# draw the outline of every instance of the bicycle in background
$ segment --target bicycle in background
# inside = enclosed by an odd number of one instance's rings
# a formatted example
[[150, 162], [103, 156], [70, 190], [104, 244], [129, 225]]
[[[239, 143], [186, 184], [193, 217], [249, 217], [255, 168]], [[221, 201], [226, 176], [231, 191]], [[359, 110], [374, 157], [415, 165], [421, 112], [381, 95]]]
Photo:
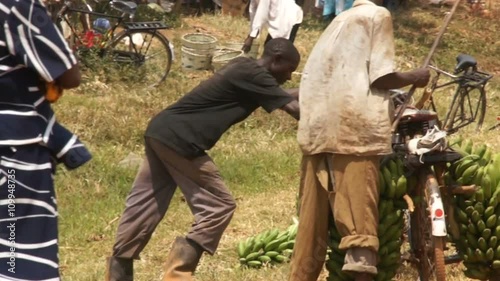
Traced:
[[[172, 66], [173, 48], [168, 39], [160, 31], [169, 27], [161, 21], [133, 22], [134, 15], [137, 9], [137, 3], [129, 1], [112, 0], [108, 2], [109, 7], [119, 12], [120, 15], [94, 12], [91, 7], [83, 0], [84, 6], [75, 5], [72, 1], [66, 0], [56, 16], [56, 24], [66, 33], [70, 33], [67, 37], [70, 47], [80, 56], [95, 50], [101, 60], [113, 63], [117, 66], [133, 72], [133, 76], [138, 79], [148, 87], [156, 87], [165, 80]], [[92, 29], [87, 29], [78, 24], [73, 15], [87, 16], [92, 21]]]

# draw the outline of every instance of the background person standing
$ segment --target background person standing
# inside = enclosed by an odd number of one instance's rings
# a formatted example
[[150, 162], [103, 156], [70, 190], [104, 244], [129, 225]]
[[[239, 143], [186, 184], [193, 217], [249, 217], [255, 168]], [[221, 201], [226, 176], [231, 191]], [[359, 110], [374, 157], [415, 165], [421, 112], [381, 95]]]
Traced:
[[266, 39], [265, 44], [274, 38], [285, 38], [289, 40], [293, 43], [295, 39], [299, 26], [303, 19], [303, 12], [301, 7], [296, 4], [294, 0], [251, 0], [249, 7], [250, 21], [250, 32], [244, 43], [242, 50], [247, 54], [250, 50], [254, 41], [267, 25], [268, 31], [268, 35]]

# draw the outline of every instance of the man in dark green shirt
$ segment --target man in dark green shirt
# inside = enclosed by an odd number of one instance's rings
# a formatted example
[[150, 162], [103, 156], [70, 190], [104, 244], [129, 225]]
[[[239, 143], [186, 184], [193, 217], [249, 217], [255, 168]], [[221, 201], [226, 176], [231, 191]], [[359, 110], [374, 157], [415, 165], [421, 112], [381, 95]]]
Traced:
[[107, 280], [133, 280], [133, 259], [138, 259], [141, 251], [145, 247], [157, 225], [164, 216], [177, 187], [180, 188], [194, 216], [195, 221], [186, 237], [177, 237], [166, 263], [164, 280], [190, 280], [204, 251], [214, 254], [224, 231], [228, 225], [236, 207], [235, 201], [226, 187], [216, 166], [206, 152], [213, 147], [223, 134], [233, 125], [245, 119], [260, 106], [269, 113], [280, 108], [299, 120], [299, 113], [297, 99], [279, 86], [288, 80], [299, 64], [300, 55], [291, 42], [285, 39], [272, 39], [266, 46], [262, 57], [258, 60], [241, 57], [233, 60], [209, 79], [201, 83], [190, 92], [154, 117], [148, 125], [145, 135], [145, 147], [147, 159], [142, 164], [126, 203], [126, 208], [120, 222], [112, 256], [109, 260]]

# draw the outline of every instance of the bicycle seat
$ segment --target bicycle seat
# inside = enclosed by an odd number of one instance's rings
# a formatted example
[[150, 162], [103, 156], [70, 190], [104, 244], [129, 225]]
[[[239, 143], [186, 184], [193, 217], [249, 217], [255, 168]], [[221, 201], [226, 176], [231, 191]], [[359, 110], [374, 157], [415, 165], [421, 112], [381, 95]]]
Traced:
[[476, 59], [469, 55], [463, 54], [459, 54], [456, 59], [457, 63], [456, 67], [455, 68], [455, 74], [459, 73], [466, 70], [471, 67], [476, 67], [477, 63]]
[[137, 8], [137, 4], [136, 3], [131, 1], [127, 1], [113, 0], [112, 3], [113, 7], [120, 11], [124, 13], [130, 14], [134, 14], [135, 13]]
[[437, 119], [437, 113], [433, 111], [427, 110], [420, 110], [413, 108], [406, 108], [402, 115], [401, 120], [403, 122], [418, 122], [429, 121]]

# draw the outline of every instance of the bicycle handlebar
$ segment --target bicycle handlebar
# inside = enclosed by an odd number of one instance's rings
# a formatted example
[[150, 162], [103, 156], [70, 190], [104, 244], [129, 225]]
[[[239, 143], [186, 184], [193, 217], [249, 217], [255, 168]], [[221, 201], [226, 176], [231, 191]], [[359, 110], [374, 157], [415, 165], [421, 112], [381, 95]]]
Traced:
[[453, 74], [440, 69], [432, 65], [428, 65], [428, 67], [437, 72], [441, 74], [443, 74], [453, 79], [457, 79], [461, 76], [455, 75]]
[[427, 66], [437, 72], [451, 78], [455, 80], [462, 80], [474, 82], [478, 82], [478, 84], [483, 84], [485, 83], [493, 77], [493, 75], [473, 69], [472, 71], [467, 71], [469, 70], [464, 71], [462, 75], [457, 75], [447, 72], [436, 67], [432, 65]]

